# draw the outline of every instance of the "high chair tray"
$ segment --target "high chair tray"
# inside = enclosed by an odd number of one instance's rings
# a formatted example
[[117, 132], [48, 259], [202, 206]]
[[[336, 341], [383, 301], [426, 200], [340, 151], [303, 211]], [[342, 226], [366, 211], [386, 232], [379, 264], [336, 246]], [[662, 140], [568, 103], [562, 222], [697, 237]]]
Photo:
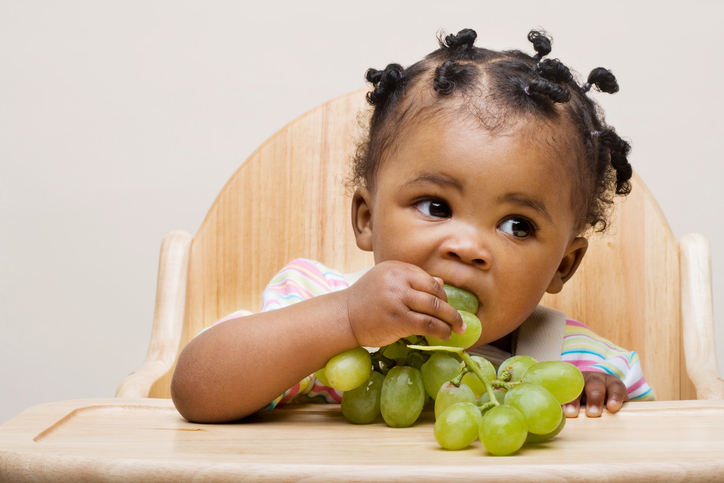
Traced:
[[438, 481], [446, 479], [461, 481], [597, 481], [724, 481], [724, 401], [685, 401], [629, 403], [618, 413], [595, 419], [582, 416], [568, 420], [562, 434], [544, 444], [525, 446], [514, 456], [494, 457], [487, 454], [479, 441], [463, 451], [443, 451], [433, 439], [433, 413], [426, 410], [414, 426], [403, 429], [388, 428], [382, 421], [368, 425], [354, 425], [344, 420], [338, 405], [309, 404], [284, 406], [235, 424], [192, 424], [182, 418], [168, 399], [116, 399], [106, 398], [56, 402], [35, 406], [0, 426], [0, 481], [238, 481], [242, 479], [273, 481], [382, 481]]

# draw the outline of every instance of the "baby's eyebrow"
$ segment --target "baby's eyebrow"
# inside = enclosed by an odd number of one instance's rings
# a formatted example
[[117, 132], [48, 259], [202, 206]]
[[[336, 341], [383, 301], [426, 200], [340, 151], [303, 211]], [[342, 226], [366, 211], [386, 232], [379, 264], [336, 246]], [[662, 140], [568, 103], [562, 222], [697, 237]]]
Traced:
[[518, 193], [509, 193], [498, 198], [498, 202], [502, 203], [506, 202], [520, 205], [532, 208], [550, 221], [553, 222], [552, 218], [544, 203], [537, 199]]
[[449, 186], [461, 192], [463, 191], [463, 187], [461, 183], [454, 179], [450, 178], [450, 177], [435, 173], [423, 173], [406, 182], [404, 185], [411, 186], [430, 183], [438, 185]]

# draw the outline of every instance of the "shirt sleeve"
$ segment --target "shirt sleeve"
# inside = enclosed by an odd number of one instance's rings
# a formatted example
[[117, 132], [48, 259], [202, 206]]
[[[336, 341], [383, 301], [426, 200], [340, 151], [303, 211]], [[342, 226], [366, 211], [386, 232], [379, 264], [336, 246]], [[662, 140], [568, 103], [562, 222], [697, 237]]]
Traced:
[[633, 351], [628, 351], [597, 335], [586, 325], [568, 318], [563, 342], [561, 360], [572, 363], [582, 371], [591, 371], [611, 374], [620, 378], [627, 387], [629, 399], [641, 401], [655, 400], [655, 394], [644, 378], [638, 354]]
[[[262, 293], [262, 302], [261, 313], [288, 306], [321, 295], [348, 288], [349, 284], [341, 273], [329, 268], [318, 262], [306, 259], [295, 259], [288, 263], [275, 275]], [[283, 393], [268, 405], [259, 411], [264, 411], [272, 409], [278, 405], [291, 402], [313, 402], [340, 403], [342, 392], [326, 386], [316, 379], [313, 374], [306, 377], [294, 386]], [[253, 314], [246, 310], [239, 310], [221, 319], [209, 328], [226, 321]]]

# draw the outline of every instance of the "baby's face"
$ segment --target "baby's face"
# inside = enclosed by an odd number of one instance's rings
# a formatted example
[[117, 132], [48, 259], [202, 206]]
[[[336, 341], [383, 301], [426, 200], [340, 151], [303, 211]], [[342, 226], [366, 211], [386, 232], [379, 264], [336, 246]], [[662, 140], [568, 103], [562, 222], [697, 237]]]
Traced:
[[388, 260], [404, 261], [418, 266], [447, 283], [474, 292], [480, 301], [479, 316], [484, 331], [477, 345], [493, 342], [510, 333], [522, 323], [537, 305], [546, 291], [557, 292], [578, 265], [586, 247], [586, 240], [575, 237], [575, 218], [570, 199], [572, 186], [567, 161], [560, 159], [546, 143], [551, 137], [549, 132], [535, 131], [534, 140], [519, 133], [492, 135], [469, 122], [435, 122], [409, 130], [399, 144], [395, 154], [383, 162], [378, 171], [373, 192], [360, 188], [370, 212], [371, 247], [376, 263]]

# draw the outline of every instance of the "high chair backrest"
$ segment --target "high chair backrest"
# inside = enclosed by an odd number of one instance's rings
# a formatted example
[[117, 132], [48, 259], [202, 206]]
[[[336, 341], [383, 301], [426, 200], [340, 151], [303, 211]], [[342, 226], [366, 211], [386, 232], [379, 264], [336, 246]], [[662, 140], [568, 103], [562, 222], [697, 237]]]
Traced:
[[[373, 264], [372, 254], [357, 249], [352, 232], [348, 193], [344, 185], [359, 129], [360, 112], [365, 113], [364, 91], [357, 91], [322, 105], [283, 128], [259, 148], [237, 171], [222, 190], [193, 239], [190, 249], [184, 320], [179, 351], [200, 331], [238, 309], [259, 310], [262, 291], [273, 275], [290, 260], [298, 257], [311, 258], [346, 273], [356, 271]], [[578, 272], [559, 295], [544, 297], [543, 304], [562, 310], [568, 317], [585, 323], [600, 335], [623, 347], [638, 352], [647, 379], [660, 399], [695, 398], [683, 361], [681, 329], [679, 247], [659, 207], [640, 179], [634, 175], [632, 193], [618, 207], [611, 231], [603, 237], [592, 236], [587, 254]], [[152, 385], [150, 397], [169, 397], [172, 369]]]

